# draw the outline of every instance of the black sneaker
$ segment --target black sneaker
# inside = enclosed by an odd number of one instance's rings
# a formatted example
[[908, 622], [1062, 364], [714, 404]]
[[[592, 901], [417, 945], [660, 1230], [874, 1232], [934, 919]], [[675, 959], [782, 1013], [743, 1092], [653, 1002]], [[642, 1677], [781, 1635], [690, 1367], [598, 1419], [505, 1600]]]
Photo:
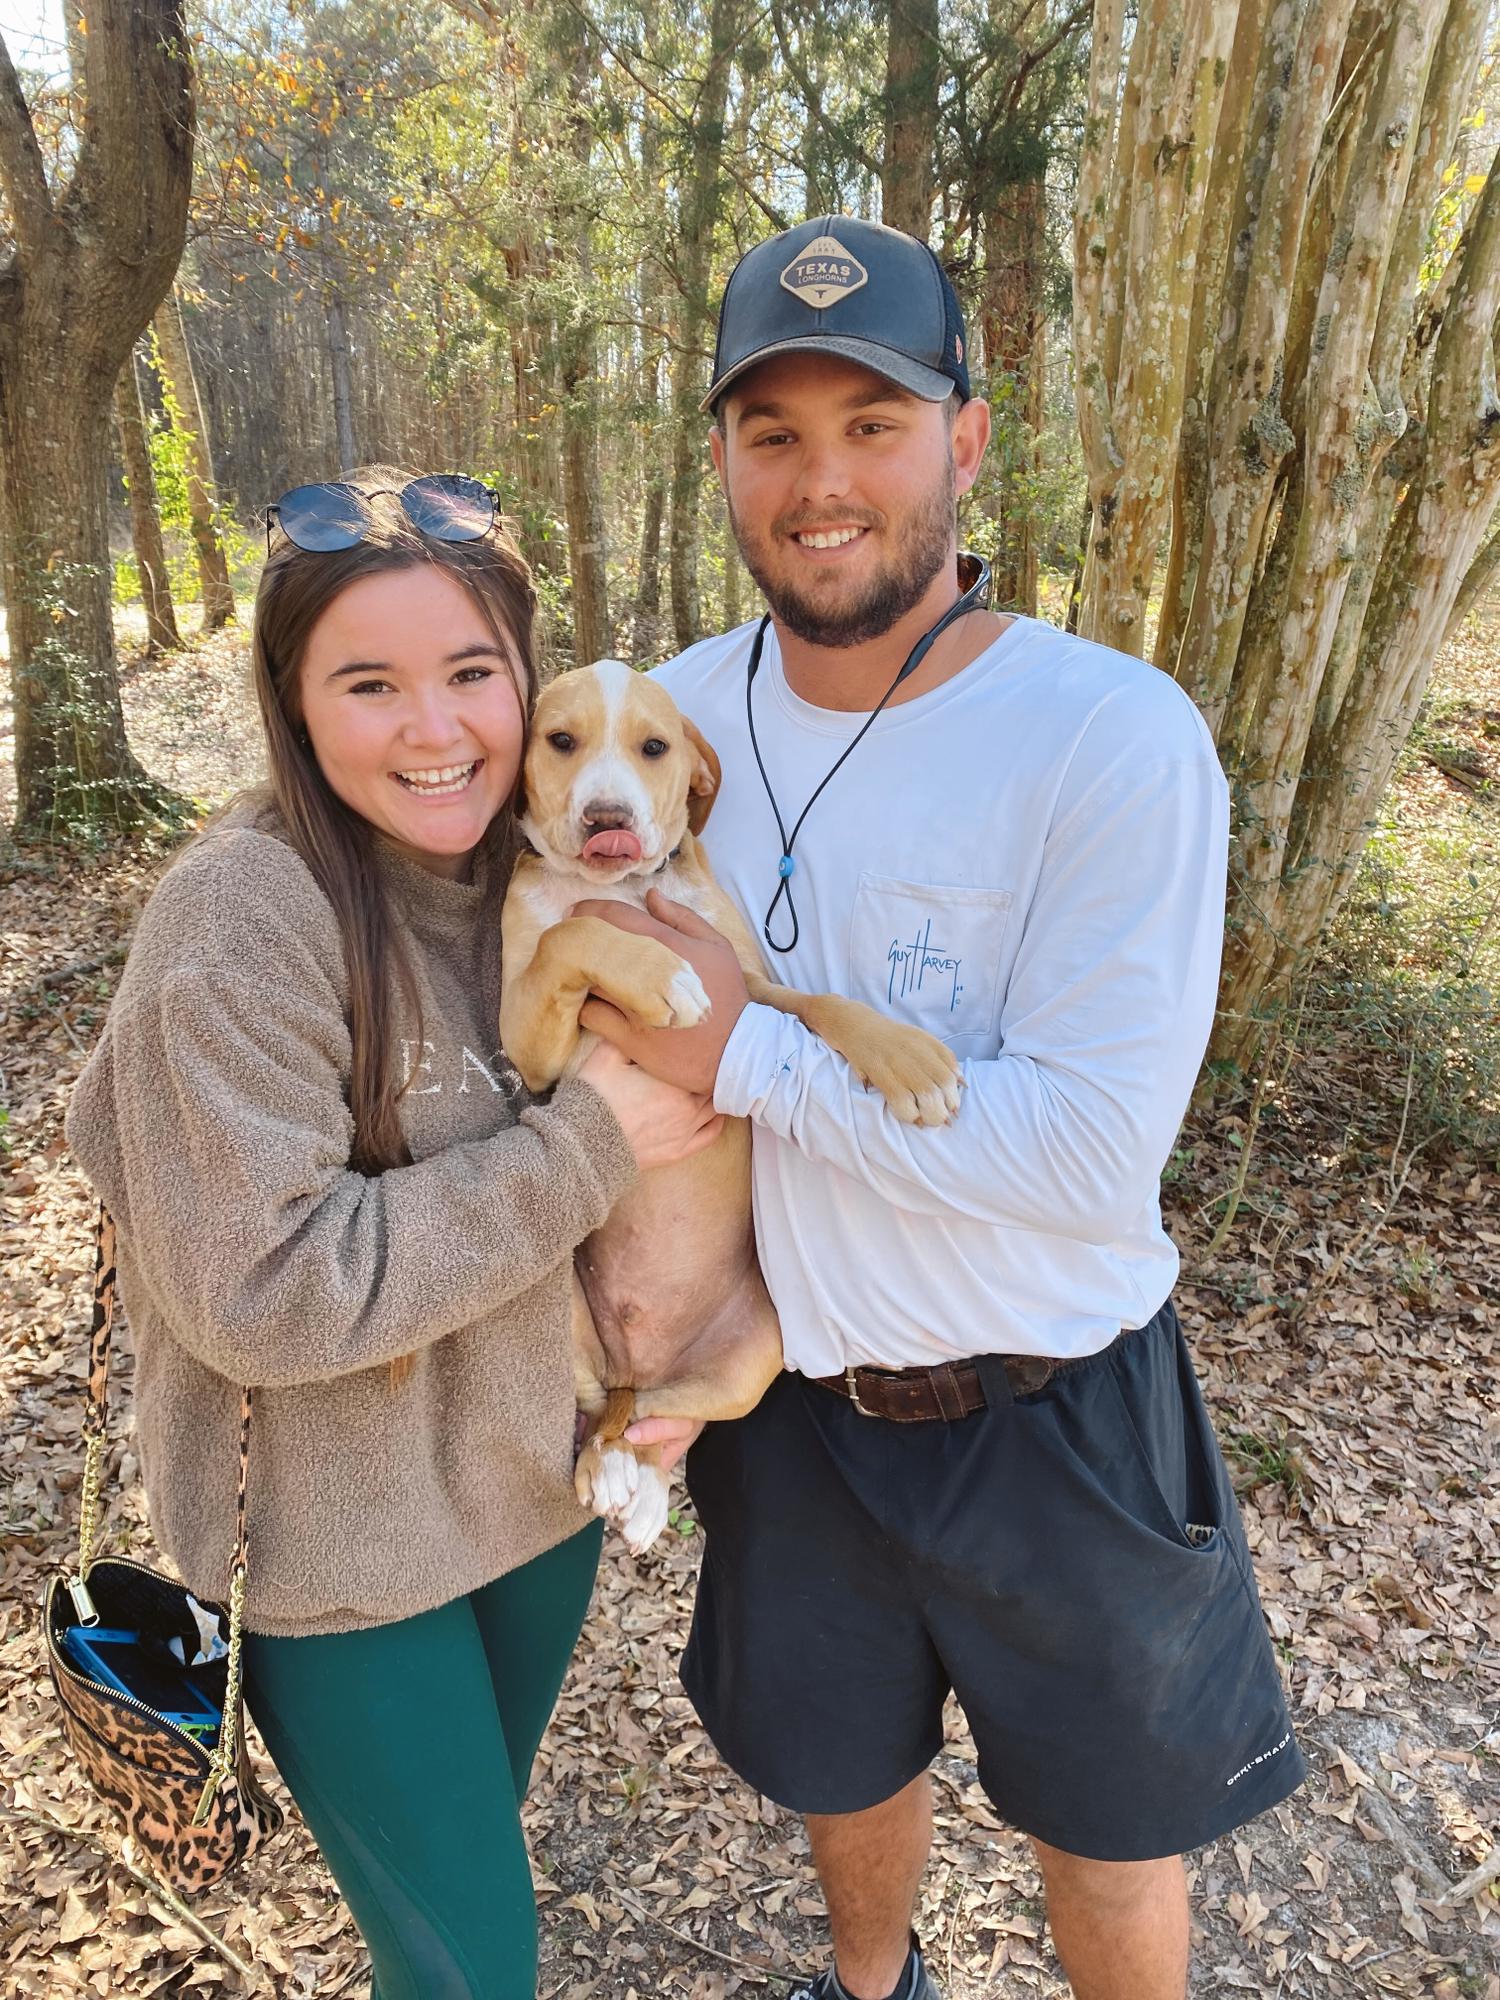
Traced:
[[[928, 1974], [920, 1949], [913, 1940], [902, 1983], [897, 1990], [897, 2000], [942, 2000], [942, 1996]], [[793, 1991], [788, 2000], [850, 2000], [833, 1968], [829, 1968], [810, 1983]]]

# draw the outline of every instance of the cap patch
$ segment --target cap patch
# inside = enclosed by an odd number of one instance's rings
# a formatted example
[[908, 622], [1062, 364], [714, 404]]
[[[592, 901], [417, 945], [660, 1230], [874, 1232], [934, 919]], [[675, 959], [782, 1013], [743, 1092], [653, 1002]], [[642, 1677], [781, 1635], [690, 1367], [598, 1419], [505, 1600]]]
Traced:
[[808, 244], [780, 274], [780, 285], [810, 307], [823, 311], [867, 284], [869, 272], [833, 235], [823, 235]]

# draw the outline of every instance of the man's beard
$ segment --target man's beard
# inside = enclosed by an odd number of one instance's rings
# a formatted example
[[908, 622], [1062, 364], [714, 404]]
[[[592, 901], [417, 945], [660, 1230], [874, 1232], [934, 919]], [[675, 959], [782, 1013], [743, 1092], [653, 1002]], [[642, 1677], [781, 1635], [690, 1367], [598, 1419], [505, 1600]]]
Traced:
[[[770, 543], [752, 538], [729, 504], [730, 525], [746, 565], [779, 623], [804, 642], [829, 648], [851, 647], [883, 637], [920, 602], [934, 580], [949, 563], [955, 526], [951, 457], [944, 479], [937, 481], [893, 539], [894, 559], [860, 596], [839, 606], [823, 606], [803, 595], [785, 577], [771, 572]], [[772, 535], [788, 532], [787, 524], [777, 522]], [[813, 527], [817, 524], [792, 521], [791, 526]]]

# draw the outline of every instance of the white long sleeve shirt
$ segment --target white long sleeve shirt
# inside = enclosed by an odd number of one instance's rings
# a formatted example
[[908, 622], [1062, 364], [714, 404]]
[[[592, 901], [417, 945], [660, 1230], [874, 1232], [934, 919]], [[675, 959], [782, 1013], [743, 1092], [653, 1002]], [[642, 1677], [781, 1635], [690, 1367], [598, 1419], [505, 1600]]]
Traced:
[[[718, 1109], [753, 1120], [756, 1240], [791, 1368], [822, 1376], [858, 1363], [911, 1367], [984, 1352], [1086, 1355], [1152, 1315], [1170, 1292], [1179, 1261], [1159, 1219], [1159, 1181], [1191, 1092], [1212, 1020], [1222, 937], [1228, 822], [1226, 787], [1209, 734], [1190, 699], [1169, 677], [1140, 662], [1033, 620], [1018, 618], [975, 662], [937, 689], [884, 711], [813, 807], [795, 844], [791, 884], [801, 936], [790, 954], [765, 951], [774, 976], [804, 990], [842, 992], [935, 1033], [961, 1058], [966, 1083], [959, 1117], [940, 1131], [906, 1127], [800, 1022], [761, 1005], [746, 1008], [725, 1049], [714, 1096]], [[720, 754], [724, 778], [703, 838], [716, 873], [760, 937], [783, 849], [747, 731], [746, 678], [754, 624], [700, 644], [659, 670], [663, 683]], [[772, 628], [753, 689], [756, 738], [787, 829], [866, 717], [814, 707], [789, 690]], [[785, 943], [791, 927], [784, 898], [770, 928]]]

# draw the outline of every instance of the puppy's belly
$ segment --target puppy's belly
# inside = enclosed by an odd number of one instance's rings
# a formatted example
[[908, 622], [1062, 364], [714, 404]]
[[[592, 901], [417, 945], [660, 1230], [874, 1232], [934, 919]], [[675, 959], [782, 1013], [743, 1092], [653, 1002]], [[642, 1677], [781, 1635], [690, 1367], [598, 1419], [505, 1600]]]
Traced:
[[756, 1261], [750, 1200], [748, 1124], [732, 1119], [708, 1152], [642, 1176], [577, 1253], [576, 1267], [608, 1365], [608, 1386], [655, 1389], [713, 1365], [714, 1356], [775, 1325], [775, 1315]]

